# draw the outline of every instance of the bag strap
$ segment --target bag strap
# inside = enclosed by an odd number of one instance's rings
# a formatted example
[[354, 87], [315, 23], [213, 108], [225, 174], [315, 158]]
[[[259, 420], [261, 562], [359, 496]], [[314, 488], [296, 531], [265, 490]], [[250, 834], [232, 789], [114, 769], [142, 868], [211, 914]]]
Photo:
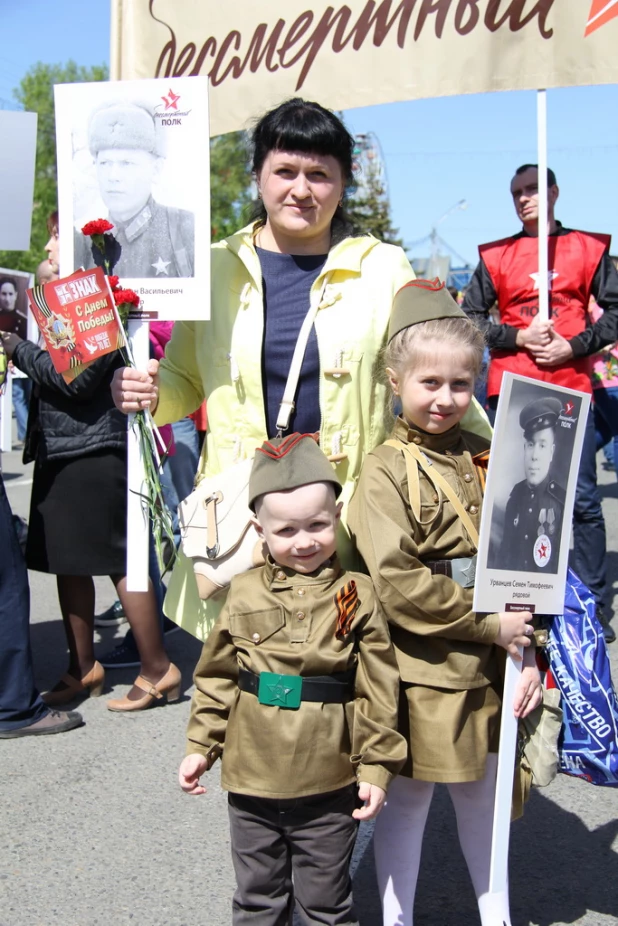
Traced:
[[319, 298], [310, 307], [301, 327], [295, 347], [287, 380], [276, 423], [278, 436], [288, 428], [291, 415], [295, 407], [295, 397], [302, 366], [311, 330], [325, 291], [327, 281], [325, 280]]
[[461, 501], [448, 482], [437, 470], [430, 461], [416, 445], [393, 439], [385, 441], [386, 445], [401, 449], [404, 454], [408, 476], [409, 498], [413, 512], [420, 523], [420, 483], [418, 473], [418, 465], [423, 470], [429, 480], [436, 489], [439, 496], [443, 493], [453, 505], [465, 528], [474, 546], [478, 549], [479, 539], [478, 532]]

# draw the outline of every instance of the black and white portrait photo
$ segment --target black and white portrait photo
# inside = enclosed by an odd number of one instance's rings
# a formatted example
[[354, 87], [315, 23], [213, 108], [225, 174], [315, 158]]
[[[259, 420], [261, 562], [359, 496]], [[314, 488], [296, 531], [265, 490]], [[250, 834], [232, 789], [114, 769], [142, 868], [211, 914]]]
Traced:
[[15, 333], [24, 340], [32, 336], [32, 320], [29, 324], [28, 300], [26, 293], [32, 278], [30, 273], [18, 271], [8, 270], [0, 268], [0, 331]]
[[491, 451], [481, 527], [477, 576], [478, 597], [485, 593], [492, 600], [496, 591], [504, 589], [503, 600], [478, 602], [478, 610], [504, 610], [505, 603], [539, 606], [537, 600], [555, 593], [563, 595], [564, 581], [559, 578], [566, 571], [575, 488], [585, 425], [590, 399], [582, 393], [508, 373], [503, 382]]
[[186, 318], [199, 289], [209, 286], [208, 249], [210, 233], [209, 202], [209, 148], [206, 82], [196, 78], [62, 85], [56, 88], [61, 254], [63, 276], [81, 267], [88, 269], [95, 265], [91, 240], [83, 235], [80, 228], [92, 220], [104, 218], [114, 225], [111, 232], [121, 250], [113, 271], [123, 286], [132, 286], [143, 299], [144, 309], [155, 309], [160, 317]]

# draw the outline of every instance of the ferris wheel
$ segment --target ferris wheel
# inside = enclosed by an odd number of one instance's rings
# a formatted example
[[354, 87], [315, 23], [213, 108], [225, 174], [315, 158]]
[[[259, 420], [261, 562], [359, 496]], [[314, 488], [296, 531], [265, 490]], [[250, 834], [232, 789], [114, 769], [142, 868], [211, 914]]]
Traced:
[[383, 197], [388, 199], [388, 182], [384, 157], [379, 140], [373, 132], [355, 134], [354, 139], [353, 162], [352, 166], [357, 189], [357, 196], [362, 197], [368, 193], [370, 187], [380, 187]]

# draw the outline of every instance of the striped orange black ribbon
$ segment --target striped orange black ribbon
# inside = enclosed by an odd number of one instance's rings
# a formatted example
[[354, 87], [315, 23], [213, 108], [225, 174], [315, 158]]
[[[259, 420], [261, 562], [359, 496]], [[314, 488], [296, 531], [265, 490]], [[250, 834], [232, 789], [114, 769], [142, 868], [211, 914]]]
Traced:
[[337, 620], [336, 637], [340, 639], [347, 635], [349, 631], [355, 615], [361, 603], [358, 594], [356, 584], [354, 580], [350, 580], [334, 595], [334, 600], [337, 611]]
[[473, 456], [472, 461], [475, 466], [479, 480], [481, 491], [484, 495], [485, 490], [487, 473], [490, 451], [488, 449]]

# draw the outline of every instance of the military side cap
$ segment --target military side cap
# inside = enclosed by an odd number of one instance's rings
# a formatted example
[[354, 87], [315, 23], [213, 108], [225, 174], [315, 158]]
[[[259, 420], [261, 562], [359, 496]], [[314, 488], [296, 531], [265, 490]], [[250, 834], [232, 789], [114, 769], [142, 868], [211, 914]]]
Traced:
[[432, 280], [418, 279], [405, 284], [395, 295], [389, 323], [388, 341], [405, 328], [427, 321], [450, 317], [467, 317], [449, 293], [444, 282], [436, 278]]
[[157, 130], [154, 118], [150, 110], [142, 105], [128, 101], [119, 101], [100, 108], [91, 115], [89, 126], [89, 149], [94, 158], [99, 151], [107, 149], [126, 149], [143, 150], [155, 155], [162, 155], [160, 134]]
[[266, 493], [285, 491], [318, 482], [331, 482], [337, 497], [341, 491], [341, 485], [331, 465], [312, 435], [295, 433], [283, 438], [279, 438], [264, 442], [256, 451], [249, 482], [249, 506], [253, 511], [256, 499]]
[[526, 404], [520, 413], [519, 419], [520, 425], [523, 429], [524, 433], [524, 437], [528, 437], [537, 431], [546, 428], [554, 428], [561, 413], [562, 409], [562, 403], [556, 398], [549, 397], [536, 399]]

